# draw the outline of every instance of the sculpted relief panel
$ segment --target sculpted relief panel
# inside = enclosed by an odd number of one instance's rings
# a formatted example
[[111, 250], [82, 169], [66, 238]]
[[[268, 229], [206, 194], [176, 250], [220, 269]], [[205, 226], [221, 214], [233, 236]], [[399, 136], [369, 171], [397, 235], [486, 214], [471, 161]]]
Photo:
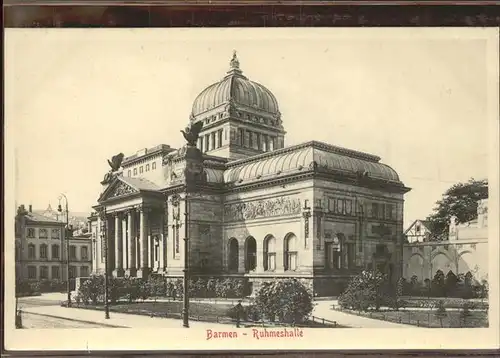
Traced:
[[134, 193], [136, 190], [122, 182], [119, 182], [111, 194], [110, 197], [116, 197]]
[[267, 199], [243, 203], [228, 204], [224, 206], [224, 213], [226, 221], [240, 221], [267, 217], [300, 214], [301, 208], [300, 199], [295, 197], [278, 197], [280, 198]]

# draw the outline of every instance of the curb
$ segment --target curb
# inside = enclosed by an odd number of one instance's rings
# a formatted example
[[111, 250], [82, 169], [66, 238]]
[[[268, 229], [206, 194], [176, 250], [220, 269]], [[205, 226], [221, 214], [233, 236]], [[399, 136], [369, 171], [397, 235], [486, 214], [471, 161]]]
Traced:
[[85, 323], [104, 326], [104, 327], [117, 328], [131, 328], [127, 326], [122, 326], [109, 324], [101, 323], [93, 321], [83, 320], [64, 317], [53, 315], [48, 314], [38, 313], [27, 311], [22, 311], [22, 314], [28, 314], [47, 317], [65, 320], [69, 321]]

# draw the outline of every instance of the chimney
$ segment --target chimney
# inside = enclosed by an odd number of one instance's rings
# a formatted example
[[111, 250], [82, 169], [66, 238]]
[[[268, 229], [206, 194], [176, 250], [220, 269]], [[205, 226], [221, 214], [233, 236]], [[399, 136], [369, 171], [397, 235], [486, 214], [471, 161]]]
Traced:
[[29, 212], [32, 213], [32, 206], [30, 203], [29, 208]]

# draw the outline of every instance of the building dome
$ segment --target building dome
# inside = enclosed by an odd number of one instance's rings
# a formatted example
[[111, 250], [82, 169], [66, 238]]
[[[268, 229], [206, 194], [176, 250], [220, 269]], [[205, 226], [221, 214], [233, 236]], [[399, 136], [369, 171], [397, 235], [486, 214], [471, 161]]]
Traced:
[[196, 98], [193, 104], [191, 116], [191, 120], [195, 120], [219, 107], [223, 108], [229, 104], [244, 111], [249, 111], [278, 119], [280, 115], [277, 101], [274, 95], [264, 86], [245, 77], [239, 67], [239, 62], [235, 51], [230, 62], [230, 69], [222, 80], [209, 86], [200, 93]]

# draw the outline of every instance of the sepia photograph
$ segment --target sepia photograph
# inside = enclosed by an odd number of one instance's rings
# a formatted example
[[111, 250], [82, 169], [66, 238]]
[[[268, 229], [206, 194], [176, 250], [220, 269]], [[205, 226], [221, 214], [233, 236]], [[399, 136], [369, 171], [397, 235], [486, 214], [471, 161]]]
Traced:
[[[6, 289], [5, 328], [11, 349], [153, 349], [150, 340], [160, 349], [243, 349], [248, 342], [256, 348], [442, 348], [448, 344], [461, 345], [474, 334], [477, 348], [498, 345], [498, 32], [490, 29], [303, 29], [6, 29], [5, 42], [6, 221], [5, 252]], [[139, 343], [130, 337], [146, 337]]]

